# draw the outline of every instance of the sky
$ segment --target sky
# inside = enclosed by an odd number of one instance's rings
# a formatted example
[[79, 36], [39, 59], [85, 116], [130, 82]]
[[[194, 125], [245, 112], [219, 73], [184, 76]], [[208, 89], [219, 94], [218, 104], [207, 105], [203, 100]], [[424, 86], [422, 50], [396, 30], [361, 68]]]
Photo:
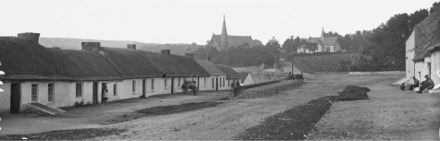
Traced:
[[385, 22], [395, 14], [404, 13], [412, 13], [420, 9], [429, 9], [436, 0], [0, 0], [0, 11], [1, 15], [0, 26], [0, 36], [15, 36], [19, 33], [26, 32], [35, 32], [40, 33], [42, 37], [57, 37], [111, 40], [126, 40], [150, 43], [196, 43], [203, 46], [211, 38], [212, 34], [220, 34], [224, 15], [226, 19], [228, 35], [250, 36], [265, 43], [274, 38], [282, 42], [291, 36], [298, 36], [303, 38], [320, 36], [322, 28], [326, 31], [337, 32], [342, 35], [352, 33], [358, 30], [370, 30]]

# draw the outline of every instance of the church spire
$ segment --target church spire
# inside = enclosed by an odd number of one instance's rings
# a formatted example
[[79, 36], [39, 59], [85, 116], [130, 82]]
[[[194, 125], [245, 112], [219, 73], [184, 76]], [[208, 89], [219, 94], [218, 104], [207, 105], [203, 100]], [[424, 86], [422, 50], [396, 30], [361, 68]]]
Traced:
[[224, 17], [223, 24], [222, 31], [221, 35], [227, 35], [226, 23], [225, 19], [225, 15], [222, 16]]
[[321, 37], [324, 38], [325, 36], [325, 34], [324, 27], [322, 27]]

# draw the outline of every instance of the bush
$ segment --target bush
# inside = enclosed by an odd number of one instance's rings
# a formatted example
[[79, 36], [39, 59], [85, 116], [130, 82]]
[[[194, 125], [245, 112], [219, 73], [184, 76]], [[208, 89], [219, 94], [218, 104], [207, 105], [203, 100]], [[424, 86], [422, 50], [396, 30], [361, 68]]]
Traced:
[[368, 93], [370, 90], [370, 89], [366, 87], [362, 87], [351, 85], [347, 86], [346, 87], [343, 91], [339, 93], [338, 101], [358, 100], [368, 99], [367, 91]]

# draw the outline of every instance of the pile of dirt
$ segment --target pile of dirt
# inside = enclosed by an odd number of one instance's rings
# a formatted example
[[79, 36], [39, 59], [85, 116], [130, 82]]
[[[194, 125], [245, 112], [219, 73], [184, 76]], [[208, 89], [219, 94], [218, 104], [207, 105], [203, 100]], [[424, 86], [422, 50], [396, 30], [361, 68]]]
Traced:
[[126, 131], [125, 129], [107, 128], [86, 128], [88, 129], [84, 129], [62, 130], [54, 131], [39, 133], [32, 134], [14, 135], [8, 135], [0, 136], [0, 140], [53, 140], [84, 140], [93, 138], [98, 137], [118, 134]]
[[207, 101], [209, 102], [188, 103], [180, 105], [159, 106], [157, 107], [148, 108], [136, 111], [139, 113], [143, 113], [147, 116], [160, 115], [166, 115], [170, 114], [179, 113], [196, 110], [209, 107], [214, 107], [224, 102], [219, 102]]
[[242, 140], [301, 140], [306, 139], [307, 134], [313, 129], [315, 125], [323, 116], [333, 103], [329, 102], [332, 101], [336, 98], [333, 96], [329, 96], [310, 101], [305, 105], [296, 107], [270, 117], [264, 120], [262, 124], [252, 127], [248, 129], [244, 132], [235, 137], [235, 139]]
[[342, 101], [359, 100], [368, 99], [367, 91], [368, 93], [370, 90], [370, 89], [366, 87], [362, 87], [351, 85], [347, 86], [346, 87], [343, 91], [339, 93], [338, 100], [338, 101]]

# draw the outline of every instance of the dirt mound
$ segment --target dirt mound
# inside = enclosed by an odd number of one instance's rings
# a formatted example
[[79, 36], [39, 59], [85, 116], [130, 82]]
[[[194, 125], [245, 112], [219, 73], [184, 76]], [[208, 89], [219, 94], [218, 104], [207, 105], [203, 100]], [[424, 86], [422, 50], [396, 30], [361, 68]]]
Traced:
[[368, 93], [370, 90], [369, 88], [365, 87], [353, 86], [355, 85], [348, 85], [350, 86], [346, 86], [346, 88], [341, 92], [339, 94], [338, 100], [341, 101], [355, 100], [359, 100], [368, 99], [367, 91]]

